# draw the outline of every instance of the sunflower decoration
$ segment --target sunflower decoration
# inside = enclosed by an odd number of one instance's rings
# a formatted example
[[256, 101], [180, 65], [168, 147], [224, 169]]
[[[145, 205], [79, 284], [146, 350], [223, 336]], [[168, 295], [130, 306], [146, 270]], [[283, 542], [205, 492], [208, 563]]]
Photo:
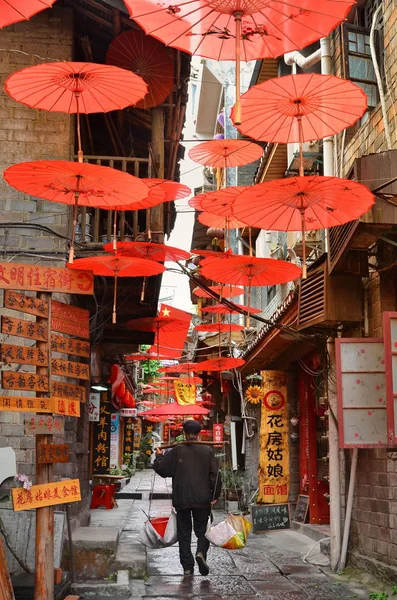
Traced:
[[250, 385], [246, 390], [245, 396], [247, 401], [252, 404], [259, 404], [263, 398], [263, 389], [258, 385]]

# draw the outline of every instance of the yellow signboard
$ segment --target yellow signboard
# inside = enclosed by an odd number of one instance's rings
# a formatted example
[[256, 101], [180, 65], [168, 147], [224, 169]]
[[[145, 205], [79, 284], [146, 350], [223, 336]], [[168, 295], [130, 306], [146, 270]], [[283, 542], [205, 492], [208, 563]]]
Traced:
[[81, 501], [80, 483], [78, 479], [62, 481], [37, 485], [33, 485], [30, 490], [19, 488], [15, 488], [11, 489], [12, 495], [13, 507], [14, 511], [18, 511], [68, 503]]
[[261, 407], [260, 448], [258, 502], [272, 504], [287, 503], [289, 495], [290, 472], [289, 467], [289, 436], [287, 394], [287, 374], [282, 371], [274, 371], [270, 370], [261, 372], [263, 379], [263, 397]]
[[194, 404], [196, 401], [196, 385], [194, 384], [185, 383], [179, 379], [174, 380], [174, 386], [176, 398], [178, 404], [183, 405]]

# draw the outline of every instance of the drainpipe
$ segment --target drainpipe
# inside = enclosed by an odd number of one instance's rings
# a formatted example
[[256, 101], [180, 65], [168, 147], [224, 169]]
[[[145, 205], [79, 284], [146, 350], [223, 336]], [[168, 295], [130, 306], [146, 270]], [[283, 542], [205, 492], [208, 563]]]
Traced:
[[[323, 139], [323, 172], [324, 176], [334, 176], [334, 156], [333, 137], [328, 137]], [[332, 73], [331, 55], [330, 48], [330, 41], [328, 37], [320, 38], [321, 66], [321, 73], [324, 75], [331, 75]]]
[[291, 52], [284, 54], [284, 60], [287, 65], [291, 66], [295, 64], [299, 66], [301, 69], [305, 69], [309, 68], [320, 61], [321, 57], [321, 48], [313, 53], [307, 57], [303, 56], [300, 52], [296, 51]]

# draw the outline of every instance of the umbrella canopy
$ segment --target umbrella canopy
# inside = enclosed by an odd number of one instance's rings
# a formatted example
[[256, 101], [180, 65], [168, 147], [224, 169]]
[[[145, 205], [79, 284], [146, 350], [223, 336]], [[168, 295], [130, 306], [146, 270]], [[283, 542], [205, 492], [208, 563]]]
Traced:
[[[230, 298], [242, 295], [244, 295], [245, 291], [244, 288], [227, 285], [215, 285], [208, 288], [214, 292], [214, 293], [223, 297], [224, 298]], [[192, 292], [196, 297], [201, 298], [214, 298], [209, 293], [197, 286]], [[223, 256], [224, 256], [224, 253], [218, 253]]]
[[[117, 245], [117, 251], [124, 256], [134, 256], [160, 262], [186, 260], [190, 258], [190, 254], [184, 250], [163, 244], [150, 242], [119, 242]], [[103, 246], [105, 251], [111, 252], [113, 248], [113, 243], [109, 243]]]
[[263, 153], [263, 149], [259, 145], [240, 139], [226, 139], [224, 140], [213, 140], [201, 143], [191, 148], [188, 154], [193, 161], [206, 166], [210, 166], [216, 168], [226, 168], [230, 167], [243, 166], [259, 160]]
[[232, 215], [224, 217], [209, 213], [210, 212], [203, 212], [198, 214], [198, 221], [202, 224], [211, 227], [221, 229], [221, 228], [228, 229], [244, 228], [246, 224], [241, 221], [237, 219]]
[[143, 79], [130, 71], [113, 66], [100, 64], [80, 62], [61, 62], [45, 63], [23, 69], [9, 76], [5, 83], [5, 90], [13, 99], [30, 107], [54, 112], [75, 113], [88, 113], [105, 112], [122, 109], [135, 104], [147, 94], [147, 86]]
[[198, 372], [199, 370], [200, 363], [192, 362], [185, 362], [187, 363], [182, 363], [168, 367], [164, 367], [159, 369], [159, 372], [181, 373], [188, 372]]
[[36, 14], [50, 7], [54, 4], [55, 0], [0, 0], [0, 28], [7, 26], [20, 21], [29, 19]]
[[243, 331], [244, 327], [240, 325], [231, 323], [210, 323], [206, 324], [195, 326], [195, 330], [202, 332], [212, 332], [220, 334], [220, 333], [227, 332]]
[[[312, 141], [336, 134], [354, 124], [367, 111], [367, 97], [362, 88], [350, 81], [330, 75], [310, 74], [289, 75], [271, 79], [252, 87], [241, 96], [241, 109], [242, 113], [241, 124], [236, 127], [240, 132], [254, 139], [270, 142], [286, 143]], [[231, 113], [232, 121], [236, 120], [236, 106]]]
[[172, 90], [174, 79], [174, 71], [173, 64], [164, 45], [152, 37], [145, 35], [142, 31], [135, 29], [130, 29], [119, 34], [109, 46], [106, 57], [106, 63], [134, 72], [144, 79], [148, 87], [148, 94], [136, 104], [136, 108], [148, 109], [159, 105], [166, 99]]
[[302, 230], [303, 250], [303, 277], [306, 276], [305, 230], [323, 229], [340, 225], [356, 219], [367, 212], [374, 203], [374, 196], [366, 186], [353, 181], [333, 177], [315, 176], [313, 177], [298, 177], [276, 180], [262, 184], [258, 184], [240, 194], [233, 204], [232, 211], [244, 222], [266, 230], [295, 231]]
[[350, 0], [340, 0], [334, 3], [327, 0], [318, 0], [313, 6], [305, 0], [296, 0], [292, 3], [288, 0], [216, 0], [193, 0], [170, 5], [166, 3], [161, 4], [156, 0], [124, 0], [132, 19], [140, 25], [146, 33], [152, 35], [166, 44], [186, 52], [217, 60], [236, 60], [236, 98], [240, 98], [240, 58], [246, 61], [280, 56], [289, 51], [301, 49], [326, 36], [344, 19], [354, 3]]
[[231, 250], [226, 251], [226, 252], [210, 250], [204, 249], [205, 250], [197, 249], [193, 249], [195, 250], [191, 250], [192, 254], [207, 257], [213, 257], [217, 258], [217, 257], [221, 258], [224, 254], [233, 254]]
[[153, 353], [140, 353], [138, 354], [124, 355], [125, 360], [130, 362], [134, 361], [138, 362], [140, 361], [155, 360], [159, 360], [157, 359], [162, 358], [166, 359], [167, 357], [163, 355], [159, 356], [157, 354]]
[[142, 180], [153, 192], [159, 188], [163, 191], [165, 191], [166, 196], [165, 201], [173, 201], [185, 198], [191, 194], [191, 188], [181, 183], [168, 180], [164, 179], [154, 178], [143, 178]]
[[75, 233], [77, 222], [77, 212], [78, 206], [102, 207], [111, 208], [121, 205], [126, 205], [144, 200], [148, 193], [148, 187], [142, 180], [127, 173], [107, 167], [78, 162], [54, 160], [48, 161], [39, 161], [25, 162], [13, 165], [5, 170], [3, 175], [8, 184], [22, 192], [53, 202], [58, 202], [74, 205], [74, 214], [71, 247], [69, 257], [69, 262], [73, 262], [73, 249]]
[[262, 311], [260, 309], [243, 305], [235, 304], [235, 308], [231, 308], [222, 304], [215, 304], [217, 305], [203, 307], [201, 311], [216, 314], [240, 314], [240, 311], [236, 309], [240, 309], [250, 313], [251, 314], [258, 314]]
[[227, 284], [254, 286], [261, 286], [274, 285], [284, 283], [298, 279], [301, 274], [300, 268], [290, 263], [285, 261], [266, 258], [259, 258], [247, 256], [230, 256], [226, 258], [219, 259], [207, 258], [199, 263], [202, 265], [201, 272], [204, 277]]
[[241, 359], [233, 358], [224, 358], [220, 357], [217, 358], [206, 360], [200, 363], [200, 371], [222, 371], [237, 368], [245, 364], [245, 360]]
[[146, 418], [146, 416], [163, 416], [167, 415], [172, 416], [203, 415], [207, 415], [210, 411], [203, 407], [196, 404], [191, 404], [181, 405], [176, 402], [165, 404], [151, 410], [140, 413], [137, 415]]
[[[127, 327], [135, 331], [170, 332], [175, 332], [186, 328], [186, 321], [163, 316], [158, 316], [156, 317], [145, 317], [133, 320], [127, 322]], [[158, 264], [150, 261], [143, 261], [152, 264]]]
[[[243, 191], [250, 189], [253, 186], [233, 186], [221, 189], [216, 191], [199, 194], [190, 200], [188, 204], [198, 210], [203, 211], [223, 217], [223, 218], [232, 216], [235, 218], [232, 208], [235, 200]], [[200, 250], [196, 252], [204, 255]]]
[[100, 256], [78, 259], [72, 264], [68, 264], [69, 268], [92, 270], [95, 275], [107, 276], [114, 277], [114, 290], [113, 307], [112, 322], [116, 324], [116, 319], [117, 285], [118, 277], [146, 277], [158, 275], [164, 272], [165, 268], [160, 264], [136, 258], [128, 258], [117, 256]]

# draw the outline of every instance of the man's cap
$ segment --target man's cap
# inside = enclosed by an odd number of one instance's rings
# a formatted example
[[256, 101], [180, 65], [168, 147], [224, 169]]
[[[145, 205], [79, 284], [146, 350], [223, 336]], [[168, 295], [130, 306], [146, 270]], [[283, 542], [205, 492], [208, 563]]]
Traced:
[[186, 420], [183, 425], [183, 429], [186, 434], [194, 435], [198, 435], [202, 429], [202, 424], [195, 420]]

